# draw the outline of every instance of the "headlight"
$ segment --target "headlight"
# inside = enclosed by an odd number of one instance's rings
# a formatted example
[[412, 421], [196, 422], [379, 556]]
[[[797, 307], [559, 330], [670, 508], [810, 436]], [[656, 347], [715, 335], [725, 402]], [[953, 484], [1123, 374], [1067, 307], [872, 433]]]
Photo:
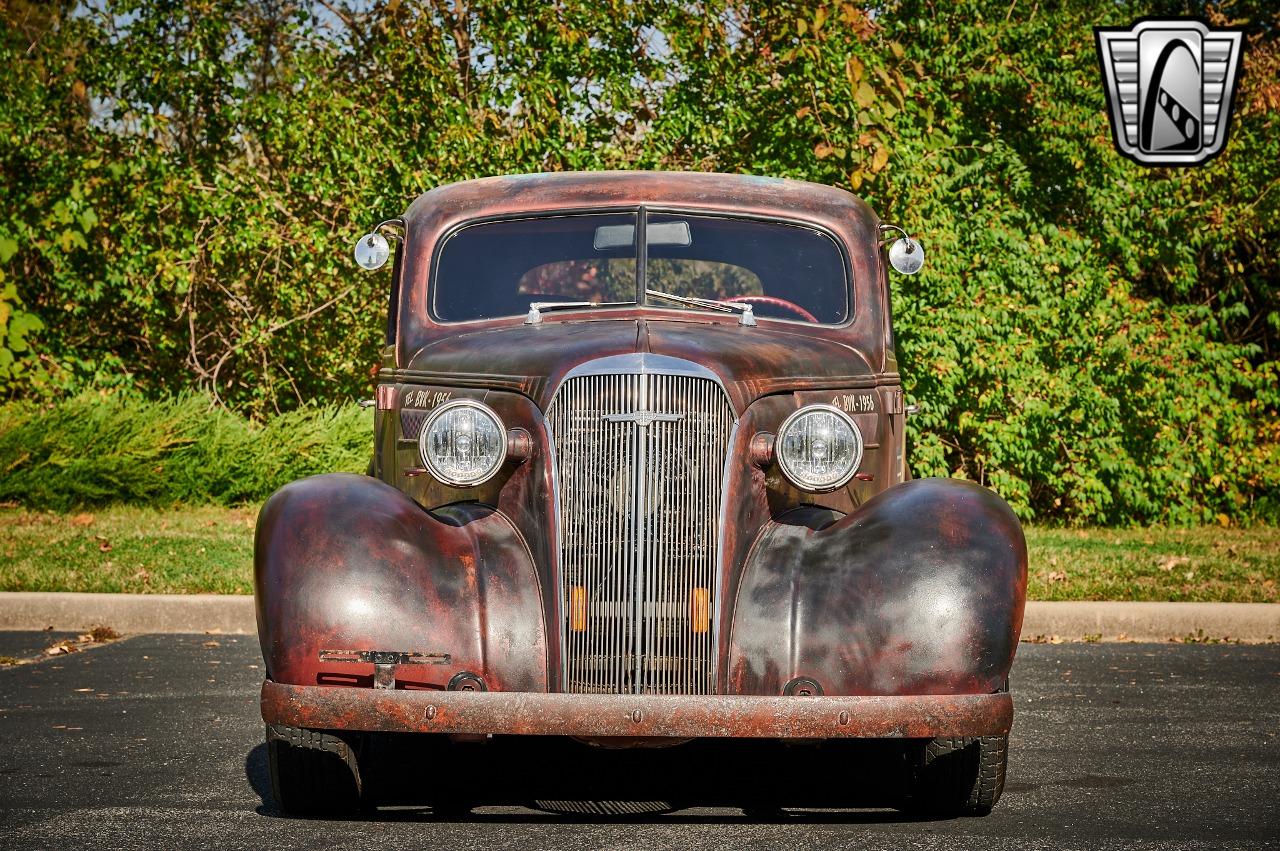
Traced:
[[851, 418], [841, 410], [829, 405], [811, 405], [796, 411], [781, 426], [776, 443], [775, 453], [782, 470], [788, 479], [804, 490], [818, 492], [834, 490], [846, 484], [858, 469], [863, 453], [863, 437]]
[[498, 471], [506, 457], [507, 445], [506, 430], [498, 415], [481, 403], [469, 400], [456, 400], [437, 407], [424, 424], [419, 437], [419, 448], [423, 462], [432, 476], [443, 483], [456, 486], [474, 486], [488, 480]]

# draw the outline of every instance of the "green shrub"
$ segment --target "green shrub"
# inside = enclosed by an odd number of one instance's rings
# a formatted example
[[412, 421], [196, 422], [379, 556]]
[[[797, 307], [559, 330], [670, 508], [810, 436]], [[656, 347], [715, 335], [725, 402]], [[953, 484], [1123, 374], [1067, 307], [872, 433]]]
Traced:
[[355, 406], [317, 406], [298, 409], [261, 424], [214, 405], [209, 398], [191, 394], [152, 401], [124, 394], [86, 393], [52, 406], [23, 402], [0, 405], [0, 501], [13, 501], [29, 507], [61, 510], [113, 503], [160, 505], [179, 502], [229, 505], [260, 502], [279, 486], [302, 476], [335, 471], [363, 472], [368, 462], [372, 444], [370, 415]]

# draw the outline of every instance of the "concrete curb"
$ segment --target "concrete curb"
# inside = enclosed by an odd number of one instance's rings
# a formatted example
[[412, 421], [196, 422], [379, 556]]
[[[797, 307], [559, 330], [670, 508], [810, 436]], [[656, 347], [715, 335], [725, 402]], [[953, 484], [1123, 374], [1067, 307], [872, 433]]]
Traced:
[[106, 625], [123, 634], [216, 632], [231, 634], [256, 634], [256, 627], [253, 597], [246, 595], [152, 595], [60, 592], [0, 592], [0, 630], [40, 630], [77, 631], [96, 625]]
[[1200, 641], [1233, 640], [1256, 643], [1280, 641], [1280, 604], [1253, 603], [1154, 602], [1034, 601], [1027, 604], [1022, 633], [1023, 641], [1050, 640], [1055, 637], [1065, 640], [1140, 641], [1194, 640]]
[[[1280, 603], [1052, 602], [1028, 602], [1021, 636], [1026, 641], [1099, 641], [1236, 640], [1247, 642], [1280, 642]], [[147, 595], [40, 592], [0, 592], [0, 630], [82, 630], [94, 625], [106, 625], [124, 634], [217, 632], [229, 634], [256, 634], [253, 597], [242, 595]]]

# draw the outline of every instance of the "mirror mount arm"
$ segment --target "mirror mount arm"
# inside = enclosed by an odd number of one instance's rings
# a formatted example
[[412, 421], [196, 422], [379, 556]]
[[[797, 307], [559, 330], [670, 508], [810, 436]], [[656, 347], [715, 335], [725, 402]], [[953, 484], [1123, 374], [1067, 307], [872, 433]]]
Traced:
[[[899, 226], [891, 224], [882, 223], [877, 227], [883, 233], [891, 231], [895, 231], [898, 233], [910, 243], [914, 242], [911, 238], [910, 234], [903, 228]], [[887, 237], [883, 236], [880, 241], [882, 246], [888, 241]]]
[[397, 217], [379, 222], [370, 232], [375, 233], [384, 232], [384, 236], [389, 239], [403, 243], [405, 239], [404, 233], [405, 225], [403, 218]]

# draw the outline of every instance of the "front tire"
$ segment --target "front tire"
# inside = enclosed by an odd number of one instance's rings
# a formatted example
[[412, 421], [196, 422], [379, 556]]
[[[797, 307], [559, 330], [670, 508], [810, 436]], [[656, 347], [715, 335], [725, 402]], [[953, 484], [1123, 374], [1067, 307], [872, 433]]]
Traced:
[[972, 815], [987, 815], [1000, 798], [1004, 786], [1007, 768], [1008, 736], [985, 736], [987, 737], [939, 738], [925, 741], [913, 754], [911, 778], [907, 809], [921, 814], [941, 816]]
[[283, 812], [296, 815], [346, 815], [356, 813], [361, 808], [362, 782], [356, 749], [350, 741], [333, 734], [314, 730], [277, 725], [267, 725], [266, 732], [269, 770], [273, 796]]

